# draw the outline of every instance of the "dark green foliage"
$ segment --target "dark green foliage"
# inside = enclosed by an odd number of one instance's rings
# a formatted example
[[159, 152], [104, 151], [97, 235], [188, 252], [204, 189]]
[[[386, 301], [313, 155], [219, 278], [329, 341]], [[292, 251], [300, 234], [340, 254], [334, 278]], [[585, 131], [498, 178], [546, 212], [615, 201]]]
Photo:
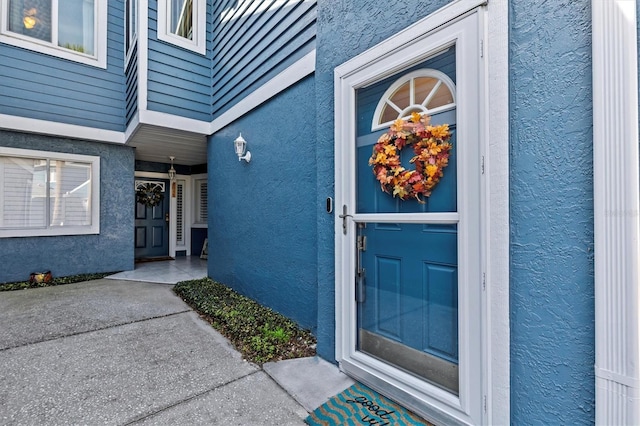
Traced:
[[103, 278], [116, 272], [109, 272], [107, 273], [87, 274], [83, 274], [64, 277], [56, 277], [52, 279], [52, 281], [47, 283], [43, 282], [38, 283], [26, 281], [20, 282], [4, 283], [0, 284], [0, 291], [22, 290], [22, 289], [42, 287], [47, 287], [93, 280]]
[[282, 315], [271, 310], [221, 284], [207, 278], [203, 279], [180, 282], [174, 287], [174, 291], [205, 318], [219, 331], [229, 339], [243, 355], [247, 359], [258, 364], [285, 359], [304, 357], [315, 355], [315, 339], [308, 331], [302, 330], [292, 321]]

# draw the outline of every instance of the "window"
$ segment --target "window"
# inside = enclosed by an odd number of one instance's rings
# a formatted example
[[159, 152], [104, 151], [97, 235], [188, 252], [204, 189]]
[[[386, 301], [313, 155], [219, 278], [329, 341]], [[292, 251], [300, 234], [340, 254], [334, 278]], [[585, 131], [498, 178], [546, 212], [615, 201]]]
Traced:
[[176, 204], [176, 245], [181, 246], [185, 246], [185, 233], [184, 210], [184, 192], [185, 182], [181, 180], [181, 181], [176, 182], [177, 189]]
[[208, 214], [207, 210], [208, 206], [207, 181], [206, 179], [197, 179], [195, 182], [195, 223], [207, 225]]
[[0, 27], [0, 41], [5, 43], [74, 61], [106, 68], [106, 32], [107, 2], [94, 0], [2, 0], [2, 21]]
[[126, 7], [125, 12], [125, 51], [128, 57], [132, 49], [131, 49], [135, 44], [136, 39], [137, 35], [137, 23], [138, 5], [137, 0], [125, 0]]
[[454, 82], [443, 72], [433, 69], [421, 69], [408, 74], [392, 84], [382, 97], [378, 104], [373, 117], [372, 130], [377, 130], [387, 127], [397, 119], [410, 117], [413, 112], [432, 115], [456, 108]]
[[206, 0], [159, 0], [158, 5], [158, 38], [162, 40], [193, 51], [201, 54], [205, 54], [206, 48], [206, 42], [205, 38], [206, 30]]
[[99, 157], [56, 153], [7, 148], [0, 148], [0, 237], [94, 234], [99, 233]]

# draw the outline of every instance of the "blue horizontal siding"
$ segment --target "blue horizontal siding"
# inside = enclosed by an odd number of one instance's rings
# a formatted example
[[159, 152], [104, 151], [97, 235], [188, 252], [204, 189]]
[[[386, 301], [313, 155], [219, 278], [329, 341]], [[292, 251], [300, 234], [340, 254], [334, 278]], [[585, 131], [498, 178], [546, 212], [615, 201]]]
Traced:
[[317, 6], [315, 1], [294, 1], [284, 2], [270, 10], [274, 3], [267, 0], [255, 0], [251, 2], [239, 2], [231, 0], [219, 1], [214, 12], [213, 41], [212, 96], [212, 114], [217, 116], [230, 108], [256, 88], [315, 48]]
[[0, 114], [14, 115], [18, 116], [118, 131], [124, 130], [124, 111], [123, 38], [123, 6], [121, 2], [109, 2], [108, 7], [107, 56], [107, 69], [97, 68], [32, 51], [7, 45], [0, 45], [0, 55], [3, 59], [0, 69]]
[[126, 77], [126, 103], [125, 109], [126, 113], [125, 122], [127, 126], [138, 111], [137, 105], [138, 101], [138, 45], [136, 42], [131, 48], [132, 50], [130, 58], [125, 71]]
[[[149, 21], [148, 80], [147, 107], [151, 110], [203, 121], [211, 121], [211, 50], [209, 41], [205, 56], [157, 39], [157, 1], [151, 0], [149, 4]], [[207, 34], [210, 34], [210, 15], [207, 17]], [[212, 5], [208, 0], [208, 15]]]

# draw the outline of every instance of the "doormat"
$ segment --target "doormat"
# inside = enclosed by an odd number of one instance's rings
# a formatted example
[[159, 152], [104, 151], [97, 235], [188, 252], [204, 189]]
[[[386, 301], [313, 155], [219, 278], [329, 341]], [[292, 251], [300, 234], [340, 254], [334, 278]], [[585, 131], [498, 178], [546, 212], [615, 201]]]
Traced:
[[330, 399], [311, 413], [304, 421], [310, 426], [375, 425], [379, 426], [390, 425], [422, 425], [433, 426], [432, 424], [376, 392], [361, 384], [355, 384]]
[[157, 257], [136, 258], [134, 263], [142, 263], [158, 261], [175, 260], [173, 257], [167, 256], [159, 256]]

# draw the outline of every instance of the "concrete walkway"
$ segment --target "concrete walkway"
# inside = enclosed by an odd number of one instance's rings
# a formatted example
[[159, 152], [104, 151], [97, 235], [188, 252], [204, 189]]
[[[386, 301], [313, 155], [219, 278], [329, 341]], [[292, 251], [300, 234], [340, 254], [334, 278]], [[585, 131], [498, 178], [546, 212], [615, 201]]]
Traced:
[[169, 285], [109, 279], [45, 288], [0, 293], [0, 425], [112, 424], [117, 425], [140, 424], [175, 425], [211, 424], [230, 425], [302, 425], [308, 411], [318, 406], [330, 396], [349, 386], [351, 382], [332, 365], [316, 358], [286, 361], [265, 365], [265, 370], [243, 360], [227, 341], [175, 295]]

